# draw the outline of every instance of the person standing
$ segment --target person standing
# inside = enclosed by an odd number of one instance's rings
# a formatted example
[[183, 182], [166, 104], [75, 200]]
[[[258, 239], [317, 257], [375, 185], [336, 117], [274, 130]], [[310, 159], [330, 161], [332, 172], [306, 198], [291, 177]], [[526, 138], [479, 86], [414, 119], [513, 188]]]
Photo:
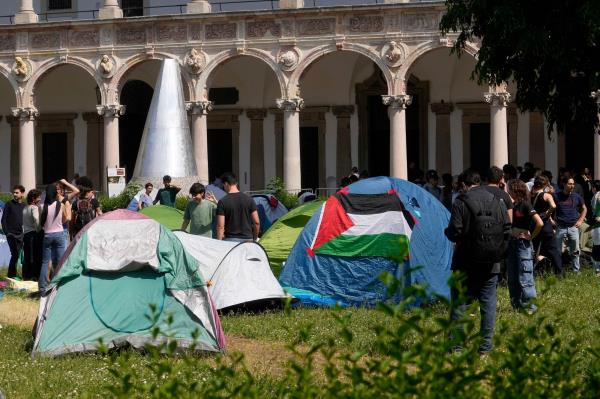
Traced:
[[423, 186], [423, 188], [437, 199], [438, 201], [443, 202], [443, 197], [442, 190], [439, 186], [439, 177], [437, 171], [433, 170], [428, 170], [426, 174], [426, 182]]
[[22, 185], [15, 185], [12, 190], [13, 199], [5, 204], [4, 210], [2, 214], [1, 223], [2, 229], [6, 237], [9, 247], [11, 255], [7, 277], [12, 278], [17, 277], [17, 264], [19, 256], [23, 246], [23, 211], [26, 205], [22, 203], [25, 189]]
[[[543, 221], [533, 208], [529, 200], [529, 192], [526, 185], [523, 181], [516, 179], [508, 182], [508, 191], [514, 202], [512, 225], [512, 236], [509, 242], [507, 253], [507, 279], [511, 304], [515, 310], [524, 310], [533, 314], [538, 308], [532, 301], [537, 296], [535, 286], [533, 272], [533, 253], [531, 240], [537, 236], [543, 227]], [[530, 231], [531, 225], [535, 226], [532, 233]]]
[[579, 228], [585, 220], [587, 209], [583, 197], [574, 192], [575, 182], [573, 178], [567, 175], [561, 179], [562, 189], [560, 192], [554, 194], [554, 200], [556, 204], [556, 217], [557, 227], [556, 242], [557, 248], [562, 248], [562, 245], [565, 240], [567, 245], [572, 264], [573, 271], [578, 274], [580, 273], [580, 265]]
[[591, 200], [592, 226], [591, 224], [592, 233], [591, 233], [593, 242], [592, 257], [594, 268], [596, 275], [600, 277], [600, 181], [595, 179], [592, 183], [592, 191], [593, 195]]
[[[79, 188], [78, 188], [70, 183], [65, 179], [61, 179], [61, 180], [55, 183], [57, 192], [57, 200], [64, 204], [67, 202], [72, 203], [73, 199], [77, 197], [80, 192]], [[63, 232], [66, 248], [69, 244], [70, 239], [69, 228], [69, 223], [65, 223], [63, 226]]]
[[175, 207], [176, 201], [176, 197], [179, 192], [181, 188], [177, 186], [171, 184], [172, 179], [169, 175], [165, 175], [163, 178], [164, 187], [158, 190], [155, 200], [154, 199], [153, 204], [159, 203], [166, 206]]
[[513, 212], [513, 203], [512, 199], [508, 193], [504, 190], [505, 182], [504, 177], [504, 173], [499, 167], [493, 166], [488, 169], [486, 177], [488, 184], [482, 187], [496, 197], [503, 201], [507, 210], [508, 217], [512, 222]]
[[79, 196], [72, 206], [72, 225], [73, 236], [79, 233], [83, 228], [86, 225], [95, 218], [102, 215], [102, 211], [100, 203], [95, 197], [93, 189], [86, 187], [82, 187]]
[[51, 184], [46, 187], [46, 195], [40, 221], [44, 231], [43, 248], [42, 265], [38, 282], [39, 291], [43, 294], [50, 281], [49, 272], [49, 264], [51, 260], [55, 272], [66, 249], [66, 244], [64, 239], [63, 224], [68, 223], [71, 218], [71, 205], [67, 200], [64, 204], [58, 200], [58, 195], [55, 184]]
[[149, 182], [145, 184], [145, 191], [140, 194], [139, 197], [137, 206], [138, 210], [141, 210], [147, 207], [152, 205], [153, 201], [151, 195], [152, 192], [154, 188], [152, 183]]
[[24, 253], [24, 257], [22, 273], [23, 280], [38, 281], [42, 262], [42, 253], [43, 233], [40, 218], [40, 210], [39, 206], [41, 199], [41, 191], [34, 189], [27, 192], [27, 206], [23, 211]]
[[213, 224], [216, 214], [216, 200], [213, 194], [205, 192], [205, 186], [200, 183], [194, 183], [190, 188], [189, 192], [192, 198], [188, 203], [185, 209], [181, 229], [185, 231], [190, 223], [190, 234], [199, 235], [213, 239]]
[[[456, 286], [451, 289], [451, 320], [460, 320], [471, 302], [479, 300], [481, 319], [479, 353], [484, 354], [490, 352], [493, 347], [492, 339], [494, 331], [496, 312], [496, 289], [501, 263], [504, 259], [507, 245], [511, 234], [511, 225], [504, 202], [486, 190], [479, 187], [481, 180], [479, 174], [472, 170], [466, 170], [459, 178], [466, 186], [466, 193], [459, 195], [453, 205], [448, 226], [445, 230], [446, 237], [456, 244], [452, 262], [452, 270], [461, 273], [465, 279], [466, 297], [461, 297]], [[456, 342], [456, 350], [460, 349], [461, 343]]]
[[548, 258], [552, 265], [554, 271], [557, 276], [562, 277], [563, 273], [561, 253], [555, 238], [555, 228], [556, 224], [553, 218], [556, 208], [553, 195], [547, 191], [553, 190], [549, 180], [545, 175], [541, 175], [535, 178], [531, 194], [531, 198], [532, 206], [543, 222], [543, 226], [541, 231], [537, 236], [532, 239], [534, 253], [540, 257]]
[[237, 179], [233, 173], [226, 173], [221, 176], [224, 189], [228, 194], [217, 203], [217, 239], [229, 241], [256, 241], [260, 230], [260, 223], [257, 208], [254, 200], [245, 194], [239, 191]]

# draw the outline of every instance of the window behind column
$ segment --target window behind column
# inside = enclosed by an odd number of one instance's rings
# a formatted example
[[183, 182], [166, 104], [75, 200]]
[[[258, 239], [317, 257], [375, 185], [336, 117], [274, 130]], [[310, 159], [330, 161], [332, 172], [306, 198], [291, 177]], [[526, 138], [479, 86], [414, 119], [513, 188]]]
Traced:
[[124, 17], [143, 16], [144, 14], [144, 0], [122, 0], [122, 6]]
[[72, 7], [72, 0], [48, 0], [48, 10], [56, 10], [71, 9]]

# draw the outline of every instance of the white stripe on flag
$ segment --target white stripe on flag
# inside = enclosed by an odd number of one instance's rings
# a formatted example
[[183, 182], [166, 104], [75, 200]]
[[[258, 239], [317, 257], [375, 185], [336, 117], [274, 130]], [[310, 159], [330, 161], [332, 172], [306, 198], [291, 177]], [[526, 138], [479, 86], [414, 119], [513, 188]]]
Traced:
[[386, 233], [406, 235], [410, 239], [412, 232], [410, 226], [405, 218], [403, 213], [398, 211], [390, 211], [381, 213], [365, 215], [361, 214], [348, 214], [354, 225], [343, 233], [343, 235], [372, 235]]
[[325, 207], [327, 203], [327, 201], [326, 201], [321, 208], [320, 211], [319, 219], [315, 233], [311, 243], [310, 248], [313, 249], [317, 238], [318, 236], [323, 217], [325, 209]]

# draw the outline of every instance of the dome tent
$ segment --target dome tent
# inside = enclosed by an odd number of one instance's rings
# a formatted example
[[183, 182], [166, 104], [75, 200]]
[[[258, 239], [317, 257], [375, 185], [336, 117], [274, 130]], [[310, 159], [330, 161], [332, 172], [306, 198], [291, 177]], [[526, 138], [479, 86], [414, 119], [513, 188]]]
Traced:
[[[225, 341], [219, 318], [194, 258], [186, 252], [178, 239], [167, 228], [141, 214], [119, 209], [91, 221], [73, 240], [59, 265], [56, 276], [43, 294], [38, 314], [33, 355], [59, 355], [71, 352], [83, 352], [97, 350], [99, 338], [110, 348], [128, 344], [138, 348], [154, 342], [151, 331], [156, 325], [163, 331], [173, 332], [180, 349], [195, 345], [196, 350], [209, 351], [224, 351]], [[156, 323], [147, 318], [152, 303], [156, 306], [157, 318]], [[174, 323], [167, 325], [167, 315], [173, 315]], [[194, 342], [191, 335], [199, 331], [199, 338]]]
[[179, 231], [173, 232], [181, 242], [188, 253], [196, 259], [201, 273], [209, 285], [209, 292], [219, 310], [241, 305], [249, 307], [259, 307], [273, 304], [277, 305], [287, 296], [270, 269], [267, 255], [264, 250], [259, 244], [252, 242], [233, 242], [216, 240]]
[[175, 230], [180, 229], [183, 221], [184, 212], [176, 208], [164, 205], [155, 205], [144, 208], [140, 212], [140, 213], [147, 216], [152, 219], [153, 219], [166, 227], [171, 230]]
[[271, 226], [275, 222], [281, 217], [285, 215], [289, 210], [272, 194], [256, 194], [251, 196], [256, 205], [259, 217], [261, 232], [266, 232]]
[[324, 201], [312, 201], [295, 208], [280, 218], [265, 232], [261, 238], [260, 243], [269, 255], [270, 263], [274, 274], [278, 275], [293, 246], [304, 227], [313, 215], [322, 205]]
[[407, 181], [386, 177], [376, 177], [358, 181], [330, 197], [323, 207], [315, 213], [302, 232], [291, 252], [279, 279], [283, 287], [304, 303], [322, 305], [369, 305], [388, 299], [385, 285], [378, 278], [385, 271], [407, 284], [423, 284], [429, 293], [450, 297], [448, 283], [452, 253], [452, 246], [443, 233], [449, 219], [449, 213], [440, 202], [420, 187]]

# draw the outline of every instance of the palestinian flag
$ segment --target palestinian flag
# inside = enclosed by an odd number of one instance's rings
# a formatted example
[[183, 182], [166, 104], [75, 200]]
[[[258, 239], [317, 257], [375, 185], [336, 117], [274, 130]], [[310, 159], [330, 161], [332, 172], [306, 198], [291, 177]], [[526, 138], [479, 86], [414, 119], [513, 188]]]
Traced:
[[328, 198], [322, 209], [314, 238], [307, 252], [312, 256], [321, 254], [348, 257], [357, 257], [376, 256], [389, 258], [400, 262], [408, 258], [409, 252], [409, 242], [415, 222], [412, 216], [406, 209], [395, 191], [382, 194], [351, 194], [343, 190]]

